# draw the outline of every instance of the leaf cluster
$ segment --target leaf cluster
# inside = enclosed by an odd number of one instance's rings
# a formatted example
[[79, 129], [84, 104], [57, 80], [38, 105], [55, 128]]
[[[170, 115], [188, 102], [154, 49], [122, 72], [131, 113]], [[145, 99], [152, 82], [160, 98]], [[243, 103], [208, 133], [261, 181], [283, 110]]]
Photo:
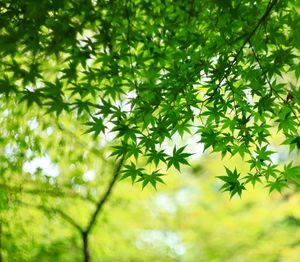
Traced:
[[[66, 1], [1, 1], [0, 8], [0, 73], [0, 89], [1, 99], [11, 99], [18, 104], [24, 102], [30, 107], [37, 106], [47, 114], [59, 117], [67, 113], [86, 127], [84, 132], [89, 133], [96, 139], [101, 139], [110, 133], [114, 134], [117, 145], [113, 147], [111, 156], [130, 158], [130, 164], [124, 167], [124, 176], [156, 187], [156, 182], [161, 182], [161, 173], [157, 170], [146, 174], [143, 165], [163, 165], [167, 168], [174, 167], [180, 171], [181, 165], [188, 165], [191, 152], [184, 152], [185, 147], [177, 148], [173, 140], [175, 134], [190, 136], [193, 132], [206, 150], [232, 156], [238, 154], [249, 163], [249, 173], [242, 182], [238, 170], [230, 171], [226, 169], [227, 177], [220, 177], [225, 183], [223, 189], [230, 191], [231, 196], [244, 190], [247, 183], [263, 182], [273, 190], [281, 191], [289, 179], [295, 180], [293, 176], [287, 175], [272, 162], [271, 133], [274, 128], [283, 135], [285, 144], [299, 151], [300, 93], [295, 83], [284, 83], [279, 79], [290, 73], [295, 79], [299, 79], [299, 1], [289, 1], [265, 0], [249, 5], [249, 1], [167, 1], [94, 1], [90, 0]], [[172, 143], [173, 153], [166, 154], [166, 143]]]

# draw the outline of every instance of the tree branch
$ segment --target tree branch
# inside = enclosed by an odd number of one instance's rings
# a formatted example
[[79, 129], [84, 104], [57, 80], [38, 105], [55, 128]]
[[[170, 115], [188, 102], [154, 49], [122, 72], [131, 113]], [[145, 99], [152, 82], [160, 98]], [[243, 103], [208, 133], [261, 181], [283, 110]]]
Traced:
[[88, 201], [94, 204], [97, 204], [96, 200], [95, 200], [90, 197], [86, 197], [82, 195], [72, 191], [69, 191], [69, 192], [52, 189], [37, 189], [25, 188], [21, 186], [13, 186], [5, 184], [0, 184], [0, 188], [4, 188], [11, 191], [18, 193], [22, 193], [35, 195], [44, 194], [50, 197], [63, 197], [74, 198], [78, 198], [85, 201]]
[[249, 44], [252, 52], [257, 63], [265, 78], [270, 89], [270, 96], [273, 94], [271, 93], [275, 94], [276, 97], [287, 105], [290, 109], [293, 114], [297, 120], [299, 125], [300, 125], [300, 120], [297, 114], [294, 109], [285, 99], [281, 97], [279, 93], [273, 88], [269, 78], [263, 66], [257, 53], [256, 53], [254, 48], [250, 40], [249, 39]]
[[104, 194], [100, 199], [93, 214], [92, 215], [87, 227], [85, 231], [83, 231], [87, 234], [90, 232], [96, 221], [96, 219], [98, 215], [102, 209], [104, 205], [108, 199], [117, 180], [119, 176], [121, 168], [125, 159], [125, 158], [124, 154], [121, 159], [119, 161], [116, 168], [111, 181], [108, 186], [105, 193]]
[[83, 232], [83, 230], [81, 226], [71, 217], [63, 211], [57, 208], [47, 207], [46, 207], [42, 205], [36, 205], [25, 202], [18, 200], [17, 201], [18, 203], [25, 206], [32, 208], [39, 209], [48, 212], [56, 213], [58, 214], [66, 221], [74, 227], [81, 233]]
[[232, 61], [227, 69], [222, 76], [218, 85], [212, 94], [206, 99], [204, 100], [206, 101], [210, 100], [218, 91], [224, 79], [228, 77], [232, 67], [236, 63], [239, 56], [246, 45], [251, 39], [255, 34], [257, 30], [260, 26], [265, 20], [269, 15], [271, 11], [275, 5], [278, 1], [279, 0], [271, 0], [269, 3], [267, 8], [265, 12], [258, 22], [254, 28], [247, 37], [244, 41], [242, 45], [234, 57], [233, 61]]

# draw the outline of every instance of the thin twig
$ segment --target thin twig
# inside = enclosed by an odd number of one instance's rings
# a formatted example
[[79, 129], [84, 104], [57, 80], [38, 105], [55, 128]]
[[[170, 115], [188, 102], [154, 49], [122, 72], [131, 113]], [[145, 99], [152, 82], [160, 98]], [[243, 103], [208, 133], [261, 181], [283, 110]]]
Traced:
[[28, 203], [23, 201], [17, 200], [18, 203], [22, 205], [44, 211], [45, 212], [55, 213], [59, 214], [62, 218], [74, 227], [81, 233], [83, 232], [83, 228], [70, 216], [63, 211], [57, 208], [49, 207], [47, 207], [43, 205], [36, 205]]
[[76, 192], [72, 191], [66, 192], [68, 191], [64, 191], [52, 189], [39, 189], [25, 188], [22, 186], [14, 186], [6, 184], [0, 184], [0, 188], [5, 188], [11, 191], [18, 193], [22, 193], [35, 195], [44, 194], [50, 197], [62, 197], [75, 198], [79, 198], [85, 201], [88, 201], [94, 204], [98, 203], [95, 200], [88, 196], [89, 197], [86, 197]]
[[[128, 5], [130, 2], [129, 0], [129, 3], [126, 3], [126, 17], [128, 25], [127, 30], [127, 35], [126, 40], [128, 44], [129, 51], [128, 52], [129, 56], [130, 70], [133, 80], [134, 86], [137, 96], [136, 98], [140, 108], [141, 108], [141, 102], [140, 98], [141, 98], [139, 93], [138, 86], [135, 73], [133, 67], [132, 55], [131, 50], [131, 40], [130, 36], [131, 30], [131, 23]], [[146, 124], [145, 117], [141, 109], [142, 118], [145, 126], [146, 131], [148, 136], [150, 135], [150, 133]], [[131, 105], [131, 112], [133, 109], [133, 105]], [[156, 110], [154, 109], [152, 112], [153, 112]]]
[[252, 45], [250, 40], [249, 39], [249, 44], [256, 61], [264, 76], [265, 77], [270, 89], [270, 94], [271, 96], [273, 92], [277, 98], [278, 98], [288, 106], [293, 114], [297, 120], [299, 125], [300, 125], [300, 121], [299, 117], [292, 106], [288, 103], [287, 102], [284, 98], [282, 98], [278, 92], [273, 88], [269, 78], [264, 68], [261, 63], [260, 59], [254, 49], [253, 45]]

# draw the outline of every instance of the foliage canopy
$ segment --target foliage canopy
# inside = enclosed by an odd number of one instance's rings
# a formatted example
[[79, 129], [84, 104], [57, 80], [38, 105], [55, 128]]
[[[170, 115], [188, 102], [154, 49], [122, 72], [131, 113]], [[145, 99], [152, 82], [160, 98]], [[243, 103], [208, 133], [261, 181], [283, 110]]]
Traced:
[[[10, 1], [5, 0], [0, 2], [0, 86], [1, 100], [9, 100], [16, 107], [25, 102], [28, 107], [40, 108], [46, 114], [60, 118], [66, 114], [85, 126], [85, 131], [97, 140], [113, 133], [116, 144], [110, 155], [127, 160], [123, 170], [123, 178], [131, 178], [132, 182], [142, 182], [143, 187], [149, 184], [155, 187], [157, 183], [164, 182], [160, 164], [178, 169], [183, 165], [189, 164], [188, 159], [191, 153], [172, 142], [175, 135], [194, 135], [207, 151], [220, 152], [222, 156], [239, 154], [250, 165], [247, 176], [241, 176], [239, 171], [226, 169], [227, 175], [220, 176], [224, 183], [223, 189], [233, 195], [242, 193], [248, 183], [264, 182], [271, 190], [280, 190], [290, 181], [299, 182], [300, 168], [291, 164], [281, 167], [272, 162], [272, 143], [271, 130], [275, 128], [282, 134], [282, 143], [289, 145], [291, 150], [300, 150], [300, 92], [296, 82], [291, 80], [285, 81], [287, 75], [297, 79], [300, 77], [299, 57], [300, 37], [299, 0], [247, 1], [224, 0], [183, 1], [153, 0], [110, 1], [82, 0], [70, 1], [62, 0]], [[167, 152], [168, 143], [173, 143], [171, 153]]]

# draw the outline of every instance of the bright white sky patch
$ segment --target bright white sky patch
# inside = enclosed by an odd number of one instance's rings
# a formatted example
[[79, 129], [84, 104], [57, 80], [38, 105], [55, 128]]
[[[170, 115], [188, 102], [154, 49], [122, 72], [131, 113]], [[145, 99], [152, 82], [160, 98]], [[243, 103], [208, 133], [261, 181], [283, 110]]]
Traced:
[[183, 255], [186, 251], [186, 249], [182, 242], [182, 240], [179, 234], [175, 232], [167, 230], [145, 230], [140, 233], [139, 239], [136, 242], [136, 246], [139, 248], [145, 248], [148, 246], [159, 249], [163, 247], [167, 247], [170, 251], [168, 252], [171, 257], [175, 257]]
[[160, 194], [155, 198], [155, 202], [158, 207], [164, 210], [169, 213], [173, 214], [176, 213], [177, 209], [176, 205], [174, 203], [170, 197], [164, 194]]
[[38, 122], [36, 118], [34, 118], [32, 119], [27, 122], [30, 129], [33, 130], [37, 128], [38, 126]]
[[86, 181], [90, 181], [94, 180], [95, 176], [95, 172], [93, 170], [89, 170], [83, 174], [83, 179]]
[[44, 157], [39, 157], [35, 158], [32, 160], [24, 163], [23, 168], [24, 171], [30, 173], [30, 174], [34, 174], [38, 168], [42, 169], [43, 173], [48, 176], [53, 177], [57, 177], [59, 174], [59, 169], [51, 160], [49, 156], [42, 156]]
[[53, 128], [52, 127], [48, 127], [46, 130], [47, 135], [51, 135], [53, 132]]

